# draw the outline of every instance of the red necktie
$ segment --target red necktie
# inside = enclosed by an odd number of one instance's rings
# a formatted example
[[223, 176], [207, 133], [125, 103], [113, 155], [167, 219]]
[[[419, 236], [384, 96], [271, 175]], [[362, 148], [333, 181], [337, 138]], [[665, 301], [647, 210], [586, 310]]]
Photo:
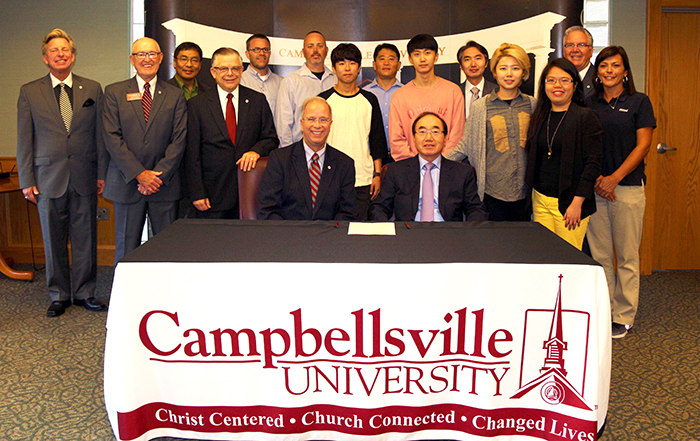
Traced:
[[145, 119], [145, 122], [148, 123], [149, 116], [151, 108], [152, 102], [152, 97], [150, 89], [150, 84], [145, 82], [144, 87], [144, 91], [142, 99], [142, 102]]
[[232, 142], [235, 146], [236, 140], [236, 115], [234, 106], [232, 101], [233, 95], [228, 92], [227, 97], [226, 114], [225, 116], [227, 129]]
[[311, 189], [312, 199], [312, 206], [315, 206], [315, 202], [318, 190], [318, 188], [321, 176], [320, 166], [318, 162], [319, 157], [315, 152], [311, 159], [311, 165], [309, 169]]

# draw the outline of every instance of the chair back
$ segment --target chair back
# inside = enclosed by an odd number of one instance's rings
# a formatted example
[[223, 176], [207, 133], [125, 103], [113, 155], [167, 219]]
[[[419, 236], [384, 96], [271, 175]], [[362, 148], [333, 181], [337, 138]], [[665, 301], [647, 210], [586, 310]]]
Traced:
[[247, 172], [243, 172], [239, 167], [237, 171], [239, 204], [239, 218], [245, 220], [257, 220], [258, 205], [257, 196], [260, 182], [267, 165], [268, 157], [262, 157], [257, 160], [255, 168]]

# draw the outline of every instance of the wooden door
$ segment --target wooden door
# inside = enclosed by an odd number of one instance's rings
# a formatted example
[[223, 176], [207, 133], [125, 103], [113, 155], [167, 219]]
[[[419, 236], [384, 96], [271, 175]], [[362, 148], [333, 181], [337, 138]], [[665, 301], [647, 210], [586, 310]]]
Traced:
[[[649, 184], [647, 194], [648, 199], [642, 248], [642, 271], [647, 274], [654, 269], [700, 269], [700, 0], [675, 0], [675, 4], [667, 4], [669, 0], [650, 0], [647, 67], [647, 90], [652, 101], [657, 119], [657, 125], [651, 151], [647, 158]], [[657, 146], [660, 142], [677, 150], [657, 153]]]

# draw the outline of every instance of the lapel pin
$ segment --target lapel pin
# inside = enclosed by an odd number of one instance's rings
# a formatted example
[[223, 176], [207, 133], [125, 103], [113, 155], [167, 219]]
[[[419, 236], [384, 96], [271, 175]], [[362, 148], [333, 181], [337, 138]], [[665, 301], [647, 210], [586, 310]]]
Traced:
[[81, 85], [77, 88], [81, 89], [84, 87]]
[[162, 93], [159, 89], [158, 94], [160, 95]]
[[245, 101], [246, 104], [250, 102], [249, 101], [247, 98]]
[[330, 164], [329, 166], [328, 164], [327, 169], [329, 169], [330, 171], [331, 167]]

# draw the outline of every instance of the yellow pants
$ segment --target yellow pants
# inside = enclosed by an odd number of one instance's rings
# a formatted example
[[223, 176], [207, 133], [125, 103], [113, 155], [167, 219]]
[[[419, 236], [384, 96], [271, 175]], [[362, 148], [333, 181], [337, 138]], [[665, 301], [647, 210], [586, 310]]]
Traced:
[[581, 250], [590, 216], [582, 219], [579, 226], [573, 230], [569, 230], [565, 225], [564, 217], [559, 210], [557, 198], [549, 197], [542, 194], [533, 189], [532, 195], [533, 213], [534, 221], [541, 224], [578, 249]]

